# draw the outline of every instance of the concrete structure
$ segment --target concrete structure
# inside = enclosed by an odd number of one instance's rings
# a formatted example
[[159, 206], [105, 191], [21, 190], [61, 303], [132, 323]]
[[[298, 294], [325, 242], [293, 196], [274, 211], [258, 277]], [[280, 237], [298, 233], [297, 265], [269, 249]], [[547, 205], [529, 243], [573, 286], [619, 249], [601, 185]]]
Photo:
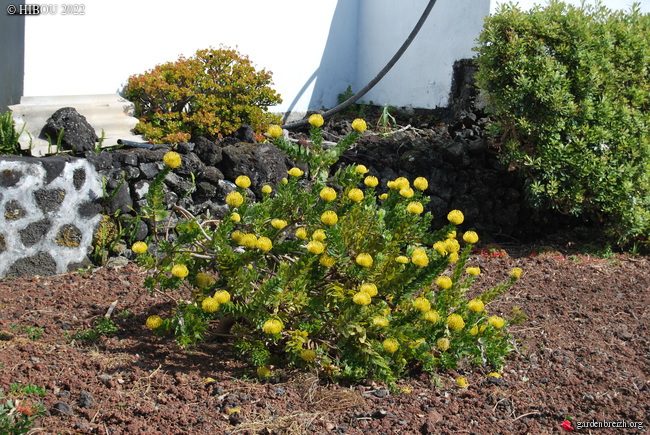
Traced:
[[5, 12], [9, 4], [17, 5], [24, 4], [24, 0], [14, 1], [4, 0], [0, 0], [0, 112], [4, 113], [9, 105], [19, 103], [20, 99], [23, 94], [24, 61], [25, 43], [24, 39], [25, 33], [25, 20], [9, 15]]
[[[283, 104], [270, 108], [275, 112], [298, 112], [332, 107], [349, 85], [357, 91], [377, 74], [409, 34], [429, 0], [322, 0], [318, 2], [251, 0], [206, 3], [198, 0], [187, 0], [180, 5], [172, 2], [116, 0], [112, 1], [86, 0], [75, 9], [59, 4], [37, 16], [8, 15], [5, 11], [9, 5], [17, 5], [24, 1], [0, 0], [0, 51], [0, 106], [16, 104], [19, 96], [97, 95], [118, 93], [131, 75], [145, 72], [158, 64], [176, 60], [180, 55], [191, 56], [198, 48], [229, 46], [249, 56], [256, 66], [273, 72], [274, 87], [284, 99]], [[446, 105], [450, 90], [453, 61], [474, 55], [471, 49], [482, 27], [483, 18], [495, 10], [502, 0], [438, 0], [422, 30], [409, 49], [391, 71], [364, 99], [379, 104], [433, 108]], [[602, 4], [611, 8], [629, 8], [632, 0], [604, 0]], [[641, 11], [650, 13], [650, 0], [641, 0]], [[520, 0], [521, 8], [530, 8], [535, 0]], [[22, 73], [24, 64], [24, 92], [21, 81]], [[582, 0], [568, 0], [575, 5]], [[592, 4], [598, 0], [586, 0]]]

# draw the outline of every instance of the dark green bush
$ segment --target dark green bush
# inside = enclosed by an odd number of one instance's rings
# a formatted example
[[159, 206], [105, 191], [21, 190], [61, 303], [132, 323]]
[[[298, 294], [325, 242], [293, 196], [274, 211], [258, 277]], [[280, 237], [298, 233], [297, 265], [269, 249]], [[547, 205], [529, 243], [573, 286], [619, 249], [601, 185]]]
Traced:
[[124, 95], [136, 105], [136, 115], [141, 120], [135, 130], [154, 142], [171, 143], [186, 141], [200, 135], [215, 137], [232, 133], [244, 124], [249, 124], [258, 132], [265, 130], [269, 124], [279, 122], [279, 116], [268, 113], [267, 106], [278, 104], [282, 101], [278, 94], [271, 88], [271, 73], [265, 70], [257, 71], [248, 58], [231, 49], [199, 49], [194, 56], [159, 65], [144, 74], [131, 76]]
[[650, 235], [650, 15], [640, 13], [636, 5], [628, 12], [613, 12], [604, 7], [575, 7], [553, 0], [545, 7], [538, 6], [527, 13], [512, 5], [504, 5], [492, 16], [487, 19], [476, 49], [478, 67], [477, 82], [488, 100], [488, 110], [495, 120], [492, 132], [505, 160], [519, 168], [527, 175], [529, 199], [538, 207], [550, 207], [596, 222], [603, 222], [607, 230], [621, 243]]
[[8, 111], [0, 115], [0, 155], [7, 154], [21, 154], [21, 148], [18, 140], [20, 136], [21, 132], [17, 132], [15, 129], [15, 125], [11, 111]]

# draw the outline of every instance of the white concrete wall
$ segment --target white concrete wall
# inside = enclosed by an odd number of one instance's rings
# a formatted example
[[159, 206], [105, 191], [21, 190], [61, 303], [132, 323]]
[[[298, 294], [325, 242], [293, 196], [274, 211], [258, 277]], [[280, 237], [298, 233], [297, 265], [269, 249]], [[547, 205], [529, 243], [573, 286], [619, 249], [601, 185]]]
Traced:
[[4, 113], [7, 109], [7, 106], [19, 103], [23, 92], [24, 41], [25, 19], [21, 17], [7, 14], [7, 6], [24, 3], [24, 0], [17, 1], [7, 0], [0, 0], [0, 112]]
[[[446, 105], [451, 87], [453, 62], [459, 59], [473, 57], [472, 47], [482, 28], [484, 18], [489, 12], [490, 0], [438, 0], [421, 30], [401, 59], [378, 85], [364, 97], [365, 101], [396, 106], [409, 106], [421, 108], [433, 108]], [[427, 5], [429, 0], [361, 0], [359, 31], [360, 29], [358, 67], [355, 79], [355, 90], [364, 86], [379, 72], [407, 38]]]
[[[41, 96], [115, 93], [125, 83], [130, 75], [142, 73], [158, 64], [176, 60], [179, 55], [191, 56], [196, 50], [210, 47], [229, 46], [248, 56], [259, 69], [263, 68], [273, 72], [274, 88], [280, 92], [284, 100], [282, 106], [273, 106], [272, 111], [285, 111], [291, 106], [305, 110], [310, 100], [309, 92], [299, 92], [319, 67], [335, 10], [341, 9], [336, 0], [321, 0], [317, 3], [303, 0], [286, 0], [278, 1], [258, 0], [218, 1], [208, 2], [196, 0], [175, 1], [85, 0], [85, 15], [62, 15], [61, 9], [56, 15], [26, 16], [25, 83], [24, 96]], [[343, 29], [354, 33], [337, 36], [354, 40], [357, 31], [353, 28]], [[358, 0], [345, 0], [340, 3], [354, 3]], [[293, 100], [301, 94], [300, 102]]]

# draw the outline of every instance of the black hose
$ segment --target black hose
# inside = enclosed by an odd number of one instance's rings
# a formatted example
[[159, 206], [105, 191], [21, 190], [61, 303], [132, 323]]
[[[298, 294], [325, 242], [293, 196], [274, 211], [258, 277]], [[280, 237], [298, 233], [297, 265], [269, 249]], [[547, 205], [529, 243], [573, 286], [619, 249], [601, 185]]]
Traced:
[[[354, 103], [363, 96], [379, 82], [390, 70], [397, 62], [410, 45], [420, 30], [437, 0], [430, 0], [427, 6], [412, 31], [399, 49], [382, 70], [378, 73], [376, 77], [354, 95], [342, 103], [323, 113], [322, 117], [327, 118], [345, 109]], [[281, 126], [285, 129], [290, 129], [302, 127], [308, 125], [308, 118]]]

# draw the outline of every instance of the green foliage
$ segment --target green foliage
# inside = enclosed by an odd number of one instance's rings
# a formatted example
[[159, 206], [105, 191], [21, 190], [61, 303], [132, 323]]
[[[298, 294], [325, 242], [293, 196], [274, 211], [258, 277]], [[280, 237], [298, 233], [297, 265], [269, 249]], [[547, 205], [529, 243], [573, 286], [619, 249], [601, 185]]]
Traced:
[[[15, 129], [15, 125], [11, 111], [8, 111], [1, 115], [0, 116], [0, 155], [17, 155], [21, 153], [21, 148], [18, 139], [23, 131], [17, 132]], [[25, 126], [23, 126], [24, 131]]]
[[24, 396], [31, 395], [37, 395], [42, 398], [45, 394], [45, 389], [31, 384], [26, 385], [16, 384], [11, 384], [11, 398], [5, 398], [3, 389], [0, 389], [0, 433], [10, 435], [26, 434], [30, 432], [36, 418], [46, 413], [45, 409], [41, 403], [35, 402], [28, 398], [23, 399]]
[[23, 331], [27, 333], [28, 338], [32, 340], [36, 340], [40, 339], [40, 338], [44, 332], [44, 329], [39, 327], [27, 326], [13, 326], [9, 328], [12, 329], [18, 329]]
[[[246, 200], [247, 177], [237, 178], [238, 189], [225, 198], [231, 209], [221, 221], [195, 218], [183, 209], [173, 236], [159, 242], [157, 251], [140, 253], [139, 263], [151, 271], [144, 284], [152, 291], [180, 291], [181, 296], [170, 317], [156, 321], [151, 316], [146, 323], [158, 334], [174, 334], [182, 346], [192, 345], [205, 338], [213, 321], [218, 332], [232, 336], [236, 349], [260, 369], [257, 376], [268, 377], [268, 365], [316, 369], [334, 379], [359, 380], [373, 378], [391, 382], [414, 369], [430, 371], [456, 366], [462, 359], [499, 368], [511, 348], [505, 326], [509, 322], [489, 323], [486, 309], [469, 309], [466, 294], [476, 277], [465, 270], [472, 244], [457, 240], [453, 223], [435, 232], [429, 231], [432, 215], [424, 212], [426, 180], [397, 179], [389, 184], [390, 191], [378, 197], [375, 177], [366, 177], [364, 166], [349, 166], [330, 174], [330, 168], [344, 151], [360, 137], [356, 130], [333, 148], [323, 149], [320, 129], [313, 127], [311, 148], [291, 143], [280, 136], [274, 143], [291, 157], [307, 164], [310, 173], [292, 167], [285, 182], [279, 184], [257, 204]], [[516, 281], [515, 277], [484, 293], [491, 301]], [[451, 285], [434, 284], [440, 275], [445, 275]], [[448, 348], [438, 346], [438, 338], [450, 340]], [[358, 119], [352, 126], [363, 131], [366, 124]], [[464, 325], [447, 319], [452, 314], [460, 317]]]
[[177, 61], [159, 65], [144, 74], [131, 76], [125, 91], [126, 97], [134, 102], [140, 122], [136, 127], [137, 132], [145, 135], [149, 140], [160, 143], [174, 143], [186, 141], [200, 135], [215, 137], [232, 133], [245, 124], [249, 124], [257, 131], [262, 131], [272, 122], [279, 122], [278, 116], [268, 113], [266, 106], [281, 103], [281, 98], [271, 87], [271, 73], [265, 70], [257, 71], [248, 58], [231, 49], [202, 49], [189, 58], [180, 57]]
[[91, 342], [97, 340], [101, 336], [110, 337], [114, 335], [118, 330], [118, 328], [115, 324], [111, 318], [105, 317], [101, 317], [96, 320], [92, 330], [82, 330], [75, 333], [73, 337], [74, 340], [87, 341]]
[[550, 207], [597, 222], [603, 222], [621, 244], [637, 236], [650, 235], [650, 77], [648, 70], [650, 59], [650, 15], [640, 13], [636, 5], [628, 12], [613, 12], [601, 6], [585, 6], [578, 8], [552, 0], [545, 8], [538, 6], [524, 13], [514, 5], [503, 5], [496, 14], [487, 19], [477, 47], [477, 82], [488, 100], [488, 109], [496, 120], [492, 128], [497, 144], [501, 146], [504, 159], [520, 168], [528, 175], [528, 197], [537, 207]]

